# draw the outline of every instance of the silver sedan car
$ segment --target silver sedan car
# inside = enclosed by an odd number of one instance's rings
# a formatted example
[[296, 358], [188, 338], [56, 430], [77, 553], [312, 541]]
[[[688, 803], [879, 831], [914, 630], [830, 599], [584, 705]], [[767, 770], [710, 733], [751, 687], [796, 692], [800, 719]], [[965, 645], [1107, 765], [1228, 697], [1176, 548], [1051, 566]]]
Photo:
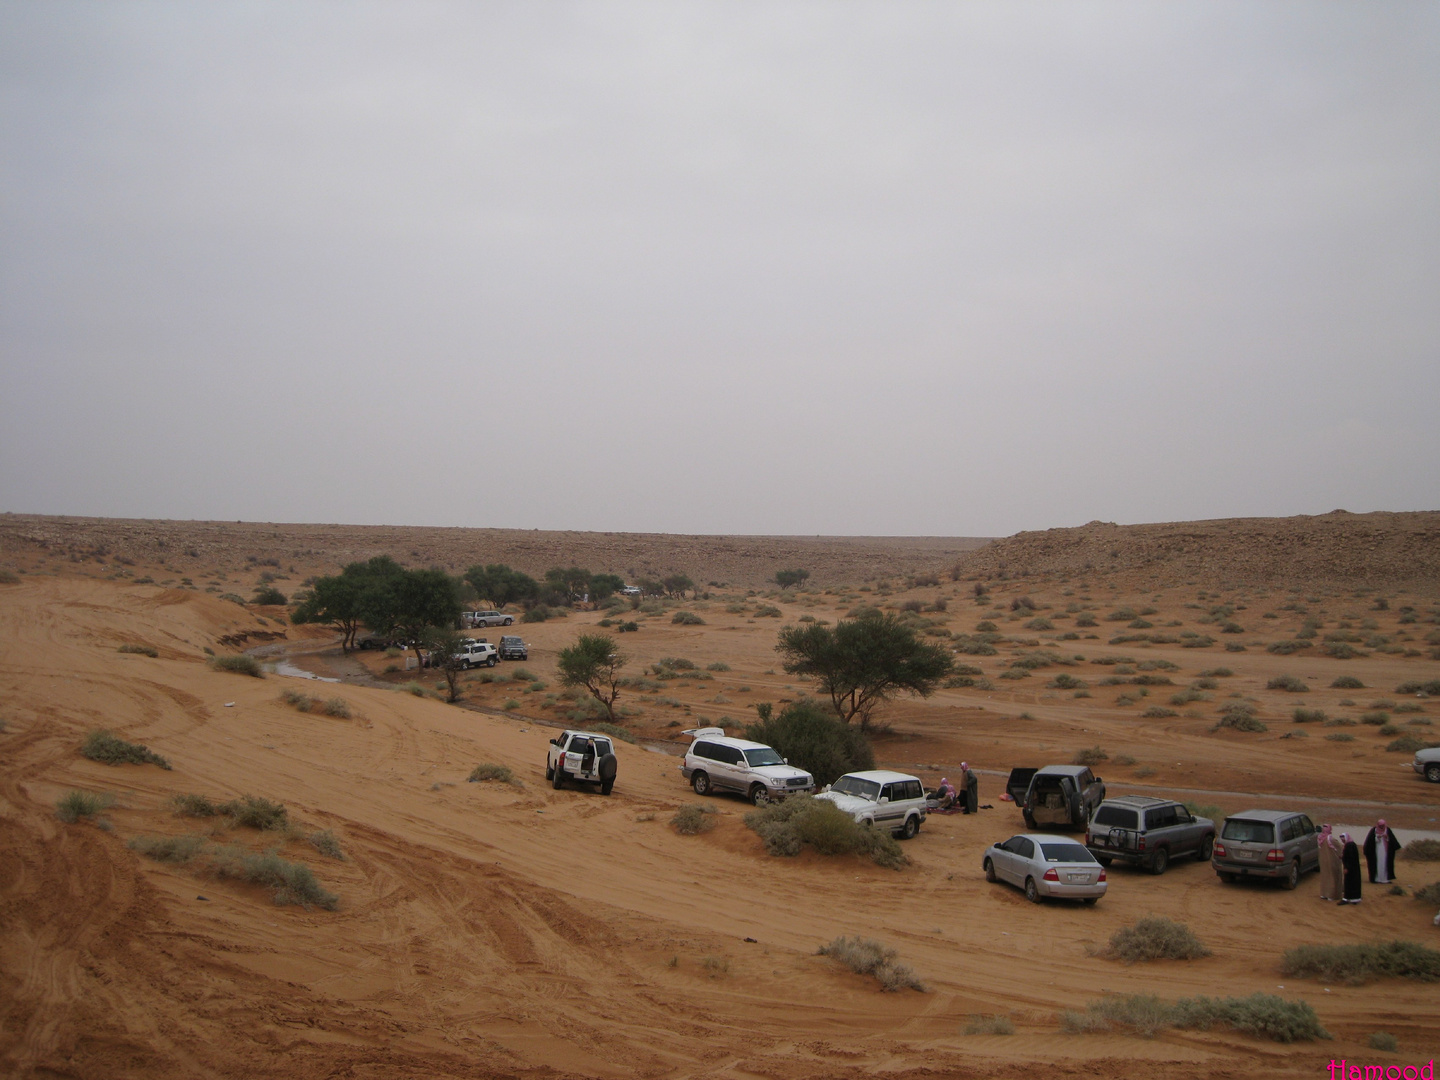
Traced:
[[988, 882], [1004, 881], [1020, 887], [1031, 902], [1036, 903], [1047, 897], [1079, 899], [1090, 905], [1106, 894], [1108, 886], [1105, 870], [1086, 847], [1077, 842], [1050, 834], [1020, 834], [987, 849], [982, 863]]

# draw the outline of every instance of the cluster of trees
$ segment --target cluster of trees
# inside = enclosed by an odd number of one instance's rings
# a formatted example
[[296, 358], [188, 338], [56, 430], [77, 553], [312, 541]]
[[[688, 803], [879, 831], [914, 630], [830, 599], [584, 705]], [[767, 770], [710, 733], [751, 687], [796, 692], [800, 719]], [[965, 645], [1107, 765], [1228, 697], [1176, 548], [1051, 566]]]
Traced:
[[[542, 604], [549, 606], [566, 606], [587, 599], [594, 603], [603, 603], [626, 586], [625, 579], [613, 573], [595, 573], [577, 566], [550, 568], [541, 581], [503, 564], [473, 565], [461, 576], [475, 591], [477, 600], [487, 602], [498, 608], [514, 603], [529, 607]], [[658, 581], [642, 578], [635, 583], [643, 595], [683, 597], [687, 591], [695, 591], [695, 583], [687, 575], [675, 574]]]
[[415, 649], [418, 662], [424, 642], [437, 629], [455, 627], [462, 607], [457, 581], [440, 569], [405, 569], [388, 556], [379, 556], [367, 561], [348, 564], [338, 575], [316, 579], [310, 593], [290, 615], [295, 624], [314, 623], [331, 626], [342, 633], [342, 649], [347, 652], [353, 647], [358, 629], [363, 625], [376, 634], [406, 642]]
[[801, 586], [810, 576], [810, 571], [797, 567], [796, 569], [782, 570], [776, 572], [774, 580], [782, 589]]

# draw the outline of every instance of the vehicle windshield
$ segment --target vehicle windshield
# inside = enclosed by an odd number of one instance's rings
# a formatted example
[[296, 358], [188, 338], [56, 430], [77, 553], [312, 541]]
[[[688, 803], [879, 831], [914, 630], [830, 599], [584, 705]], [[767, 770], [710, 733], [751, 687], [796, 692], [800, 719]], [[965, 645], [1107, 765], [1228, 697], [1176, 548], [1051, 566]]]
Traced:
[[1115, 827], [1135, 830], [1138, 826], [1138, 816], [1135, 810], [1112, 806], [1101, 806], [1094, 816], [1093, 823], [1098, 826]]
[[765, 747], [754, 749], [747, 749], [743, 751], [747, 763], [752, 767], [779, 765], [784, 763], [780, 755], [773, 748]]
[[880, 789], [880, 783], [848, 775], [842, 777], [834, 783], [832, 790], [840, 793], [859, 797], [872, 801], [877, 801]]
[[1046, 863], [1092, 863], [1096, 861], [1093, 856], [1085, 847], [1072, 843], [1042, 843], [1040, 846]]
[[1229, 841], [1268, 844], [1273, 843], [1274, 835], [1274, 827], [1272, 823], [1234, 818], [1227, 820], [1222, 830], [1222, 838]]

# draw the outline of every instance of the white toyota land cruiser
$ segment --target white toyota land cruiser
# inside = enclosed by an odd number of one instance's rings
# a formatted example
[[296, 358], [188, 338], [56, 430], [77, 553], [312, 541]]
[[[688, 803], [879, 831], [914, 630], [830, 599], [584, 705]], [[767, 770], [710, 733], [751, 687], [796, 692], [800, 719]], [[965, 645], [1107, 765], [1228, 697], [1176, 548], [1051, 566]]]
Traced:
[[598, 784], [603, 795], [610, 795], [617, 773], [617, 762], [611, 738], [603, 734], [580, 731], [568, 730], [550, 741], [545, 776], [558, 791], [566, 779]]
[[888, 828], [899, 838], [909, 839], [914, 837], [927, 816], [927, 805], [923, 785], [917, 777], [885, 770], [873, 770], [852, 773], [842, 776], [815, 798], [828, 800], [850, 815], [859, 823]]

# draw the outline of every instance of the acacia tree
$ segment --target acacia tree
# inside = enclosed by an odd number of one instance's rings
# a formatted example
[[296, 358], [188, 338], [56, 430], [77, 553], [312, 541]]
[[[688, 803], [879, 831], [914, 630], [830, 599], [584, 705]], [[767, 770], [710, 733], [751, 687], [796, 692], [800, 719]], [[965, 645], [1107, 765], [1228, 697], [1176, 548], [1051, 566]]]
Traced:
[[874, 611], [829, 627], [816, 623], [782, 628], [776, 647], [787, 673], [815, 679], [821, 691], [828, 695], [838, 716], [847, 724], [858, 715], [862, 731], [868, 727], [873, 710], [898, 691], [928, 697], [953, 667], [953, 657], [947, 648], [922, 641], [913, 628], [892, 615]]
[[605, 708], [610, 722], [615, 722], [615, 703], [619, 695], [620, 670], [628, 659], [617, 650], [614, 640], [606, 634], [581, 634], [573, 645], [561, 650], [556, 663], [560, 681], [566, 687], [584, 687]]
[[521, 602], [535, 599], [540, 591], [540, 584], [533, 578], [504, 564], [477, 565], [465, 571], [463, 577], [475, 590], [481, 599], [487, 600], [497, 608], [502, 608], [511, 603]]
[[[310, 594], [290, 616], [294, 624], [315, 623], [331, 626], [342, 633], [342, 651], [347, 652], [353, 647], [358, 628], [363, 624], [382, 634], [388, 630], [388, 616], [382, 613], [381, 595], [385, 590], [385, 583], [406, 572], [389, 556], [378, 556], [366, 562], [356, 562], [346, 565], [340, 574], [317, 579]], [[368, 616], [379, 619], [378, 623], [369, 621]]]
[[429, 658], [432, 669], [440, 671], [445, 679], [448, 690], [448, 702], [455, 703], [459, 697], [458, 685], [460, 674], [465, 669], [465, 661], [460, 651], [469, 639], [451, 627], [445, 626], [431, 626], [426, 628], [421, 640]]
[[581, 600], [589, 592], [592, 575], [587, 569], [573, 566], [567, 568], [556, 567], [546, 571], [544, 578], [546, 586], [564, 598], [566, 603], [574, 603]]
[[777, 571], [774, 577], [775, 582], [782, 588], [797, 587], [805, 582], [811, 574], [807, 569], [798, 568], [794, 569]]
[[363, 623], [379, 633], [400, 638], [414, 650], [418, 665], [421, 661], [422, 641], [428, 628], [439, 626], [453, 626], [458, 622], [461, 606], [455, 581], [441, 569], [403, 570], [395, 576], [384, 579], [378, 586], [364, 591]]
[[689, 576], [679, 573], [668, 575], [662, 580], [661, 585], [667, 595], [679, 599], [683, 599], [686, 591], [696, 589], [695, 583]]
[[591, 576], [589, 584], [589, 592], [591, 601], [597, 604], [602, 603], [609, 597], [620, 591], [625, 585], [624, 580], [618, 575], [607, 573], [598, 573]]

